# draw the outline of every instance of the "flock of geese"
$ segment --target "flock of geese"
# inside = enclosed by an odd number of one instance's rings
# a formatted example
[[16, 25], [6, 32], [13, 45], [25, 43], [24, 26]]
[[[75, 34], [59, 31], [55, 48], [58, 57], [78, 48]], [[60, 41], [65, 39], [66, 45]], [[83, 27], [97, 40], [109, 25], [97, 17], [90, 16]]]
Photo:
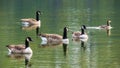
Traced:
[[[58, 34], [43, 34], [39, 32], [40, 26], [41, 28], [41, 23], [40, 19], [41, 11], [36, 11], [36, 19], [30, 18], [25, 19], [21, 19], [22, 23], [22, 26], [27, 27], [32, 26], [34, 26], [32, 25], [37, 26], [36, 29], [36, 35], [41, 38], [41, 40], [45, 43], [49, 43], [47, 42], [52, 43], [60, 43], [69, 44], [69, 40], [67, 36], [68, 30], [69, 28], [68, 27], [64, 27], [63, 30], [63, 35], [62, 36]], [[32, 49], [30, 47], [29, 42], [33, 41], [32, 40], [32, 38], [30, 37], [26, 37], [25, 40], [25, 44], [22, 45], [22, 44], [15, 45], [13, 44], [5, 46], [7, 47], [10, 54], [12, 53], [17, 54], [29, 54], [33, 53]], [[84, 25], [81, 26], [81, 31], [73, 31], [72, 34], [72, 38], [74, 39], [76, 39], [85, 40], [83, 39], [87, 40], [89, 38], [85, 30], [88, 28]], [[104, 29], [111, 29], [112, 28], [110, 24], [110, 22], [112, 21], [108, 20], [106, 25], [97, 26], [99, 27], [97, 28]]]
[[[43, 34], [39, 33], [39, 29], [41, 26], [41, 22], [39, 16], [40, 18], [41, 12], [42, 11], [36, 11], [36, 19], [31, 18], [21, 19], [22, 22], [22, 26], [28, 27], [34, 25], [38, 26], [36, 28], [36, 35], [41, 38], [41, 40], [45, 42], [45, 43], [49, 42], [50, 43], [54, 42], [57, 43], [61, 43], [68, 44], [69, 42], [69, 40], [67, 36], [68, 28], [69, 27], [64, 27], [63, 30], [63, 36], [62, 36], [58, 34]], [[6, 46], [8, 49], [10, 54], [11, 53], [32, 53], [32, 51], [29, 45], [29, 42], [33, 41], [32, 40], [32, 38], [30, 37], [26, 37], [25, 42], [25, 44], [21, 45], [22, 44], [14, 45], [8, 45]], [[82, 25], [81, 27], [81, 31], [76, 31], [72, 32], [72, 38], [75, 39], [88, 39], [88, 36], [86, 32], [84, 31], [87, 29], [85, 25]], [[109, 19], [107, 22], [107, 25], [105, 25], [97, 26], [101, 29], [111, 29], [112, 28], [110, 24], [111, 21]]]

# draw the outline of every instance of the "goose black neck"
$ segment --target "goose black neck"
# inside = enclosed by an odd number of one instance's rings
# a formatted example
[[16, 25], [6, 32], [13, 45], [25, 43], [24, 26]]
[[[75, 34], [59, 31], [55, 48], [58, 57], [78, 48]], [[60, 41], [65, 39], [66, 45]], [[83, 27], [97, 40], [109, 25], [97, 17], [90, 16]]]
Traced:
[[81, 28], [81, 34], [85, 34], [84, 29]]
[[107, 26], [110, 26], [110, 24], [111, 23], [107, 22]]
[[36, 12], [36, 20], [39, 21], [39, 12]]
[[63, 33], [63, 39], [67, 39], [67, 30], [65, 26]]
[[26, 38], [25, 43], [25, 48], [29, 47], [29, 43]]

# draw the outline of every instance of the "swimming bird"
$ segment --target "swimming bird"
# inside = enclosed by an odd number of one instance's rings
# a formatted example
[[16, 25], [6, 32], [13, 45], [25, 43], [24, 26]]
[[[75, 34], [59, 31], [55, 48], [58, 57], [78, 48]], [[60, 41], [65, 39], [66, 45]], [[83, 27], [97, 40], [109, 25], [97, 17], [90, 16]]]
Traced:
[[99, 28], [104, 29], [111, 29], [112, 28], [110, 24], [111, 22], [111, 20], [107, 20], [107, 25], [103, 25], [99, 26]]
[[16, 45], [12, 44], [13, 45], [7, 45], [6, 47], [8, 48], [9, 52], [9, 54], [13, 53], [17, 54], [15, 53], [20, 54], [28, 54], [32, 53], [32, 49], [30, 48], [29, 43], [30, 42], [32, 41], [31, 37], [27, 37], [25, 40], [25, 44], [20, 44]]
[[67, 39], [67, 34], [68, 28], [66, 27], [64, 27], [63, 32], [63, 36], [56, 34], [40, 34], [38, 35], [42, 40], [43, 41], [47, 44], [47, 43], [51, 43], [55, 42], [55, 44], [58, 43], [63, 43], [68, 44], [69, 42], [68, 37]]
[[39, 18], [40, 18], [41, 12], [42, 11], [36, 11], [36, 19], [31, 18], [21, 19], [23, 26], [26, 26], [37, 25], [40, 27], [41, 26], [41, 22]]
[[80, 31], [74, 32], [72, 34], [72, 40], [75, 41], [87, 41], [88, 37], [87, 33], [85, 31], [86, 27], [85, 29], [82, 25], [81, 29], [81, 33]]
[[82, 39], [88, 39], [88, 37], [87, 32], [86, 34], [83, 28], [81, 28], [81, 35], [79, 36], [81, 40]]
[[72, 32], [72, 38], [76, 39], [80, 39], [81, 35], [87, 34], [83, 31], [86, 29], [86, 26], [84, 25], [81, 26], [81, 31], [78, 31]]

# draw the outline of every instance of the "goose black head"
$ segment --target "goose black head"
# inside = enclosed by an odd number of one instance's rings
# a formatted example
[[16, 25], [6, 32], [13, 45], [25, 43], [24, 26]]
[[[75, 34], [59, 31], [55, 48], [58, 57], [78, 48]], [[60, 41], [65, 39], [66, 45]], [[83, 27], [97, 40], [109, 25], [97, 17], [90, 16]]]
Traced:
[[64, 30], [67, 31], [68, 31], [68, 27], [64, 27]]
[[41, 11], [38, 10], [37, 12], [36, 10], [36, 14], [41, 15]]
[[110, 26], [111, 20], [107, 20], [107, 26]]
[[31, 37], [27, 37], [25, 41], [25, 48], [29, 47], [29, 42], [33, 41], [32, 40]]
[[36, 20], [39, 21], [39, 15], [41, 15], [41, 11], [36, 11]]
[[81, 28], [86, 29], [86, 26], [84, 25], [82, 25]]
[[32, 39], [31, 37], [30, 37], [28, 37], [26, 38], [28, 42], [33, 40]]

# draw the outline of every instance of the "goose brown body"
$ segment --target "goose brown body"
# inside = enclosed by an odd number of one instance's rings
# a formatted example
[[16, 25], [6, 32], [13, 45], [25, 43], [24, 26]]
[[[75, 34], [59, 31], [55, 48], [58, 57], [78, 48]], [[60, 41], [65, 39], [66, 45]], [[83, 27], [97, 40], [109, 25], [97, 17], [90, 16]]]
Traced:
[[102, 29], [111, 29], [112, 28], [110, 24], [112, 22], [109, 20], [107, 20], [107, 24], [105, 25], [98, 26]]
[[48, 40], [46, 41], [50, 43], [51, 42], [62, 42], [62, 36], [57, 34], [40, 34], [41, 37], [44, 37]]
[[39, 16], [41, 13], [41, 11], [36, 11], [36, 19], [32, 18], [28, 18], [22, 19], [21, 18], [22, 24], [26, 26], [27, 24], [27, 26], [34, 25], [38, 25], [40, 27], [41, 26], [41, 22], [39, 18]]
[[82, 34], [81, 33], [80, 31], [75, 31], [77, 32], [73, 32], [72, 35], [73, 38], [80, 38], [78, 37]]
[[15, 49], [20, 50], [25, 49], [25, 45], [23, 44], [16, 45], [12, 44], [13, 45], [7, 45], [8, 48], [12, 50]]
[[25, 23], [27, 22], [28, 23], [31, 25], [40, 25], [40, 19], [38, 22], [36, 19], [30, 18], [26, 18], [28, 19], [21, 19], [22, 22]]
[[30, 47], [29, 46], [29, 42], [33, 40], [29, 37], [28, 36], [25, 40], [25, 44], [21, 44], [15, 45], [11, 44], [13, 45], [7, 45], [6, 47], [8, 48], [9, 52], [9, 54], [14, 53], [22, 53], [23, 54], [28, 53], [32, 53], [32, 51]]
[[80, 39], [82, 37], [80, 36], [84, 34], [85, 36], [86, 34], [87, 33], [83, 31], [86, 29], [86, 26], [84, 25], [81, 26], [81, 31], [76, 31], [72, 33], [72, 38], [76, 39]]
[[39, 35], [43, 42], [44, 41], [48, 43], [51, 43], [49, 42], [54, 43], [52, 42], [59, 43], [64, 43], [66, 41], [67, 42], [69, 41], [64, 39], [67, 39], [67, 28], [65, 27], [63, 31], [63, 36], [62, 36], [58, 34], [39, 34], [38, 37]]

